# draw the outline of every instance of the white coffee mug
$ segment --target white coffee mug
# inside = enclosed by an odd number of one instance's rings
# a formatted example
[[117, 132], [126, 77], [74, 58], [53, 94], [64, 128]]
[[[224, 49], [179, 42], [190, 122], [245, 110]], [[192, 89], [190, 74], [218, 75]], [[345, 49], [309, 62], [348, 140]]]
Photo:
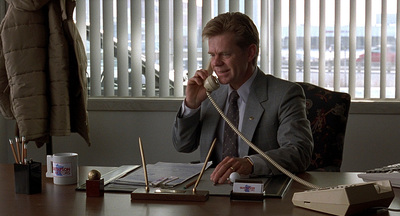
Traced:
[[47, 155], [47, 168], [46, 177], [53, 178], [53, 183], [59, 185], [63, 185], [76, 184], [78, 180], [77, 178], [78, 168], [78, 154], [76, 153], [58, 153], [51, 155]]

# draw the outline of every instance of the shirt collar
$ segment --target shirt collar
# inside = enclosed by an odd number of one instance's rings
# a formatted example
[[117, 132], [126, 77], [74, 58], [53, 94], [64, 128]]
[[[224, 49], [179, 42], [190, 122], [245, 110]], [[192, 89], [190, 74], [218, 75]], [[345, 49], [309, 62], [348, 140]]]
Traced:
[[[241, 85], [239, 89], [236, 90], [239, 96], [239, 100], [243, 100], [244, 103], [248, 102], [247, 101], [248, 96], [250, 91], [250, 87], [256, 76], [258, 67], [255, 67], [255, 68], [252, 75], [245, 83]], [[228, 87], [229, 85], [228, 95], [228, 99], [230, 94], [234, 89], [231, 88], [229, 84]]]

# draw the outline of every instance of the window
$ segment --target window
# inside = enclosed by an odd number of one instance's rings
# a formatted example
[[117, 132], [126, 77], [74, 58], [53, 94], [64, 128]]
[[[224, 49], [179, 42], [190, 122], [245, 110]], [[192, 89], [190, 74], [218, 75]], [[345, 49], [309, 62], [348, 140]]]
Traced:
[[400, 67], [395, 67], [400, 58], [396, 54], [400, 44], [397, 39], [398, 20], [397, 16], [399, 9], [396, 0], [384, 0], [380, 1], [362, 0], [349, 1], [329, 0], [204, 0], [191, 1], [187, 0], [87, 0], [77, 1], [76, 16], [77, 25], [86, 44], [88, 60], [89, 94], [93, 97], [183, 97], [186, 81], [195, 71], [207, 62], [207, 44], [201, 40], [201, 32], [203, 25], [215, 15], [228, 11], [240, 11], [250, 16], [258, 27], [261, 39], [259, 65], [264, 72], [293, 81], [304, 81], [316, 84], [333, 90], [351, 93], [353, 99], [371, 99], [375, 100], [400, 98]]

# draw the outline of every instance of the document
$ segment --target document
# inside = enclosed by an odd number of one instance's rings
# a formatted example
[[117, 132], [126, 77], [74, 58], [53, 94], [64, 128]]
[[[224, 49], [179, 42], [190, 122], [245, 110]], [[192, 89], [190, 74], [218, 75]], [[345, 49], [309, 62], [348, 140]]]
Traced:
[[[148, 176], [148, 181], [150, 186], [158, 186], [162, 185], [164, 187], [173, 187], [178, 185], [199, 174], [200, 173], [204, 163], [190, 164], [192, 163], [176, 163], [162, 162], [158, 162], [155, 164], [150, 164], [146, 165], [147, 172]], [[145, 180], [143, 168], [142, 167], [122, 177], [117, 179], [112, 182], [114, 184], [120, 184], [140, 186], [145, 186]], [[208, 162], [206, 168], [207, 169], [213, 162]]]

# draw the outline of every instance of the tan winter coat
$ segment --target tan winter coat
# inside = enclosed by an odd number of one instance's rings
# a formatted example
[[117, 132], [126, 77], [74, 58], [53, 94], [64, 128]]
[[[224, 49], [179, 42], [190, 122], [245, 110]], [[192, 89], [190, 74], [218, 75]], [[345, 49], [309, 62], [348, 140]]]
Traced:
[[[5, 119], [16, 119], [19, 136], [25, 136], [27, 141], [35, 141], [39, 147], [49, 140], [49, 136], [66, 136], [73, 132], [78, 132], [90, 146], [87, 109], [86, 58], [81, 39], [75, 30], [71, 17], [73, 9], [71, 11], [71, 0], [7, 0], [9, 7], [0, 27], [0, 110]], [[66, 1], [70, 10], [66, 10]], [[66, 12], [70, 13], [69, 17]]]

